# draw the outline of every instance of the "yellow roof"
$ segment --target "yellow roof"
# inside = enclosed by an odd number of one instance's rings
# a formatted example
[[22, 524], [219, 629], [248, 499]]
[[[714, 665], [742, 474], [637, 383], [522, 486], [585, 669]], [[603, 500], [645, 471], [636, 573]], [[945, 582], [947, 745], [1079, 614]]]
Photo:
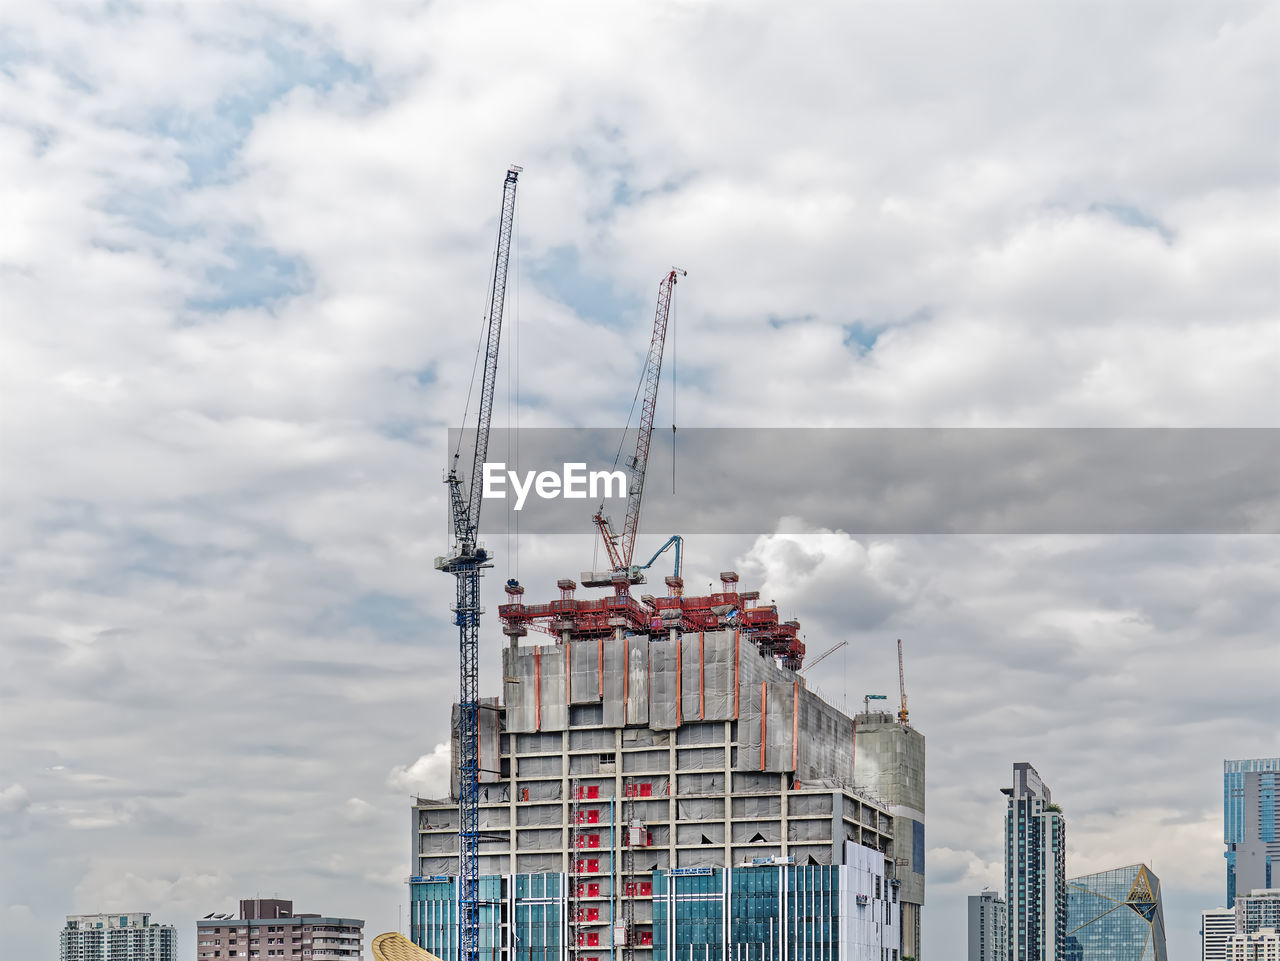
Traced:
[[442, 961], [433, 954], [419, 947], [397, 932], [389, 932], [375, 936], [371, 945], [374, 961]]

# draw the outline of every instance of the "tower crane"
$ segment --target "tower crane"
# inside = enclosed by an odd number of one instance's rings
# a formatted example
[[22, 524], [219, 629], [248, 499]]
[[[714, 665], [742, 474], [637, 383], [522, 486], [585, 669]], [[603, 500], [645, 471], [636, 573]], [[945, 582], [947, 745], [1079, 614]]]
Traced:
[[903, 660], [903, 649], [902, 640], [898, 639], [897, 643], [898, 649], [898, 669], [900, 685], [900, 709], [898, 713], [898, 721], [904, 725], [908, 724], [909, 716], [907, 698], [905, 687]]
[[610, 563], [612, 579], [616, 590], [626, 592], [630, 584], [638, 581], [638, 573], [631, 568], [634, 546], [641, 506], [645, 476], [655, 413], [665, 339], [673, 290], [678, 278], [688, 274], [685, 270], [673, 267], [660, 283], [651, 341], [640, 381], [644, 392], [635, 452], [626, 467], [629, 479], [627, 507], [622, 534], [616, 534], [609, 518], [603, 514], [603, 503], [592, 519], [601, 533]]
[[814, 667], [823, 660], [840, 649], [848, 645], [848, 641], [844, 640], [834, 645], [825, 650], [812, 660], [805, 664], [801, 671], [802, 672]]
[[478, 784], [479, 762], [478, 727], [478, 643], [480, 614], [479, 585], [482, 570], [492, 567], [486, 548], [477, 542], [482, 501], [482, 470], [487, 453], [498, 360], [518, 176], [523, 168], [513, 165], [506, 172], [491, 283], [485, 319], [484, 357], [471, 474], [466, 478], [460, 473], [461, 437], [445, 480], [449, 490], [454, 540], [450, 554], [436, 559], [435, 567], [456, 577], [455, 622], [459, 630], [460, 668], [459, 718], [458, 723], [460, 792], [459, 805], [459, 961], [478, 961], [479, 909], [478, 886]]

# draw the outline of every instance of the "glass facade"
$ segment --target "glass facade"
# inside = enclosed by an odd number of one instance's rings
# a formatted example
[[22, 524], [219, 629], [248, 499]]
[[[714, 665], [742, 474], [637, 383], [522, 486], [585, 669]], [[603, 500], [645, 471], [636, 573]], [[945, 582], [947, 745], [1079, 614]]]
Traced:
[[[637, 910], [652, 909], [652, 940], [638, 940], [636, 958], [651, 961], [901, 961], [898, 884], [886, 876], [884, 858], [879, 852], [848, 845], [852, 864], [833, 866], [770, 863], [732, 868], [684, 868], [653, 871], [651, 893], [641, 898]], [[480, 878], [480, 957], [486, 961], [606, 961], [622, 957], [610, 935], [613, 915], [604, 915], [575, 947], [565, 943], [572, 936], [565, 874], [522, 874]], [[458, 910], [456, 880], [449, 876], [413, 877], [410, 882], [410, 940], [444, 960], [458, 958]]]
[[1138, 864], [1072, 879], [1067, 882], [1067, 934], [1064, 961], [1166, 961], [1165, 928], [1160, 893], [1160, 880], [1144, 865]]
[[704, 961], [709, 958], [752, 961], [839, 961], [840, 869], [836, 866], [790, 866], [740, 869], [728, 872], [717, 869], [702, 869], [706, 873], [654, 872], [654, 961]]
[[[1280, 838], [1280, 822], [1277, 818], [1276, 796], [1280, 781], [1280, 758], [1253, 758], [1224, 761], [1224, 840], [1226, 845], [1227, 877], [1227, 907], [1233, 907], [1237, 894], [1247, 894], [1248, 890], [1237, 892], [1237, 847], [1251, 840], [1274, 845]], [[1271, 887], [1274, 882], [1280, 882], [1280, 876], [1273, 872], [1272, 856], [1269, 850], [1265, 855], [1265, 873], [1261, 881], [1263, 887]], [[1256, 825], [1248, 814], [1256, 803]], [[1257, 794], [1256, 798], [1249, 798], [1250, 789]]]
[[[523, 874], [509, 877], [486, 876], [479, 878], [479, 951], [481, 958], [506, 957], [509, 949], [522, 961], [551, 961], [562, 956], [564, 913], [563, 874]], [[459, 952], [458, 939], [459, 924], [456, 883], [454, 877], [441, 876], [411, 880], [410, 885], [410, 940], [441, 958], [456, 958]], [[508, 921], [513, 912], [514, 922], [507, 931]]]

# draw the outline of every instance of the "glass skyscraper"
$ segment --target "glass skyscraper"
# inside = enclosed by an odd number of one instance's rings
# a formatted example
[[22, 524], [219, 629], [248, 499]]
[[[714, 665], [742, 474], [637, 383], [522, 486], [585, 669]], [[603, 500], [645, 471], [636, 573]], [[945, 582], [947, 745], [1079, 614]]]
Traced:
[[1167, 961], [1165, 929], [1158, 877], [1142, 863], [1071, 879], [1067, 883], [1067, 932], [1064, 961]]
[[1237, 893], [1246, 894], [1252, 890], [1272, 888], [1280, 884], [1280, 817], [1276, 802], [1277, 788], [1280, 784], [1280, 758], [1230, 760], [1224, 761], [1224, 836], [1227, 865], [1227, 907], [1233, 907]]
[[1065, 822], [1060, 808], [1052, 802], [1050, 791], [1031, 764], [1023, 762], [1013, 765], [1013, 787], [1001, 789], [1008, 799], [1005, 829], [1005, 857], [1006, 901], [1008, 908], [1008, 945], [1010, 961], [1060, 961], [1064, 958], [1067, 924], [1067, 897], [1065, 873]]

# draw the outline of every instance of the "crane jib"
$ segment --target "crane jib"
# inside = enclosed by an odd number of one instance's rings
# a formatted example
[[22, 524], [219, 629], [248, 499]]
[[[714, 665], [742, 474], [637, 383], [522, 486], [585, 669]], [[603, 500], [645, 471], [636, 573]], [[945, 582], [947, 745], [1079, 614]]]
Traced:
[[622, 533], [614, 542], [605, 517], [599, 514], [594, 519], [601, 531], [611, 563], [615, 571], [630, 570], [642, 503], [645, 475], [653, 428], [665, 341], [674, 286], [680, 276], [686, 276], [686, 271], [673, 267], [660, 282], [652, 335], [641, 377], [643, 397], [636, 449], [628, 464], [630, 479], [626, 512]]

